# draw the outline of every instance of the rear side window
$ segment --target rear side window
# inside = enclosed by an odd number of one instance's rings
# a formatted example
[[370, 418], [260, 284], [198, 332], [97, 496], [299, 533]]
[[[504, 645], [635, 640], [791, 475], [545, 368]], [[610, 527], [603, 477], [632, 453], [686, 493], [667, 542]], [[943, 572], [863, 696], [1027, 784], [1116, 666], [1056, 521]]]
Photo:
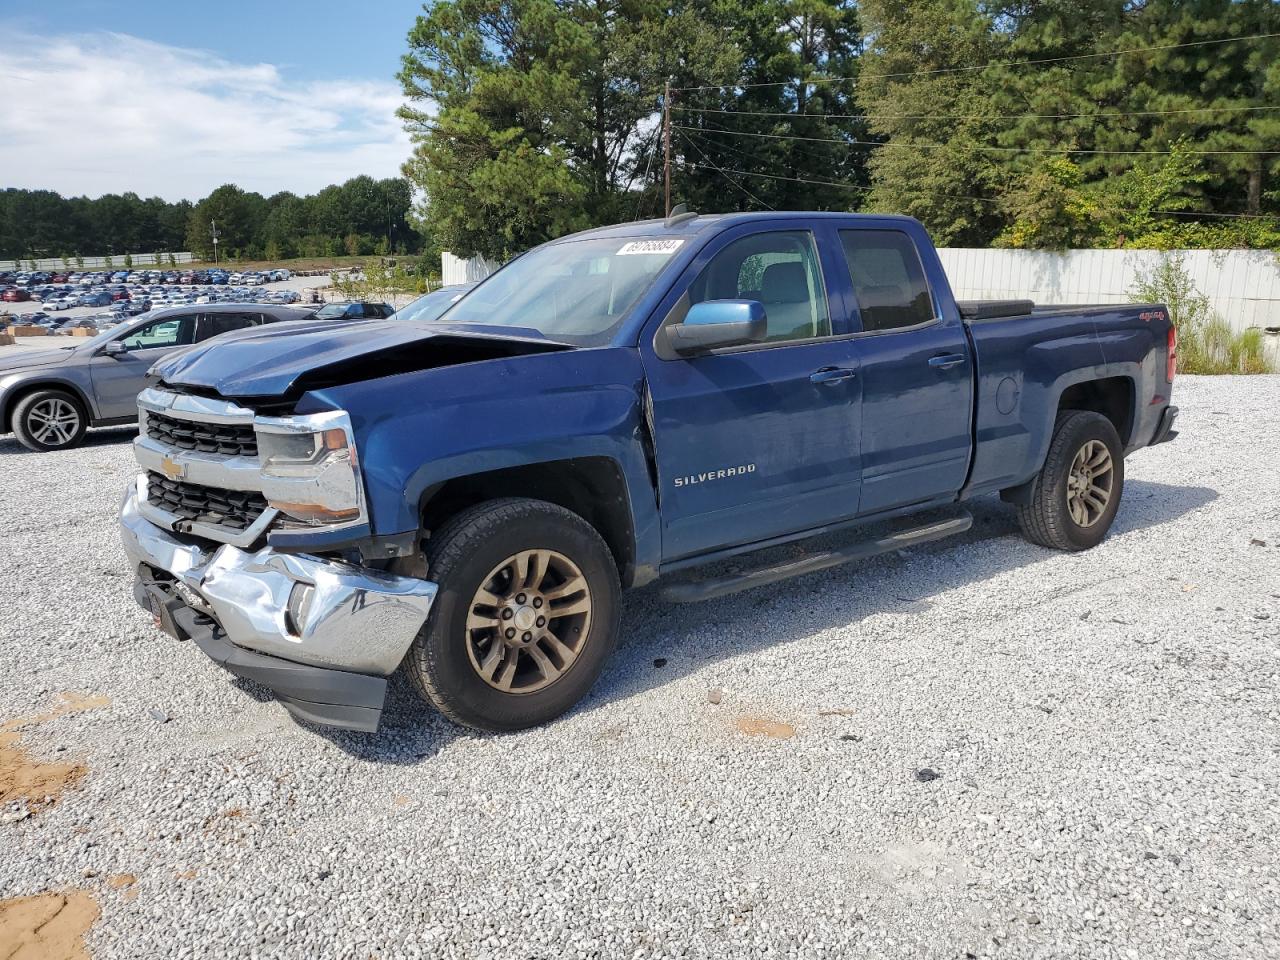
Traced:
[[197, 340], [202, 341], [221, 334], [260, 325], [262, 321], [261, 315], [254, 313], [232, 313], [225, 312], [205, 314], [201, 315]]
[[864, 331], [881, 331], [914, 326], [934, 320], [933, 306], [928, 285], [914, 244], [906, 234], [896, 230], [849, 230], [840, 232], [842, 243], [861, 317]]

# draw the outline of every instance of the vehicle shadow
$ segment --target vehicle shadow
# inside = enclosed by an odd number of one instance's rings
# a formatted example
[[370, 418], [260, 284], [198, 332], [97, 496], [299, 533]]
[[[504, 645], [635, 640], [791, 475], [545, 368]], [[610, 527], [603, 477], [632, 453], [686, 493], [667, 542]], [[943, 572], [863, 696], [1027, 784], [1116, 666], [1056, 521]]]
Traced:
[[[129, 442], [137, 435], [138, 427], [134, 424], [88, 429], [79, 445], [69, 449], [48, 451], [38, 455], [74, 455], [78, 450]], [[9, 454], [37, 455], [38, 452], [27, 449], [11, 435], [0, 438], [0, 455]]]
[[[935, 595], [1048, 559], [1054, 552], [1021, 540], [1012, 508], [992, 496], [965, 505], [975, 518], [972, 528], [962, 535], [706, 602], [682, 605], [662, 600], [657, 583], [624, 596], [620, 645], [589, 696], [570, 713], [570, 717], [679, 679], [711, 662], [799, 639], [830, 628], [854, 624], [876, 612], [925, 610]], [[430, 757], [455, 739], [487, 736], [455, 726], [420, 701], [402, 678], [393, 681], [380, 731], [370, 735], [310, 726], [349, 754], [373, 762], [412, 764]], [[1127, 483], [1122, 506], [1109, 536], [1116, 537], [1173, 521], [1212, 502], [1219, 494], [1208, 487], [1170, 485], [1137, 480]], [[855, 542], [907, 523], [921, 523], [927, 514], [894, 523], [873, 525], [716, 564], [689, 575], [700, 579], [791, 559], [810, 551]], [[989, 543], [1014, 537], [1007, 549], [970, 552], [925, 589], [902, 587], [902, 575], [913, 566], [964, 547]]]

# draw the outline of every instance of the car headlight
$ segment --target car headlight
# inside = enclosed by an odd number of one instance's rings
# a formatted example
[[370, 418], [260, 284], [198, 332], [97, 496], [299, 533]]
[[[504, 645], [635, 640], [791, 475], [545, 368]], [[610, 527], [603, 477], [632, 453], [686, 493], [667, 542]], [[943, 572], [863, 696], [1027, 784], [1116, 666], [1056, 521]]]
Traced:
[[363, 517], [363, 499], [357, 459], [349, 417], [344, 412], [337, 411], [312, 415], [272, 418], [260, 417], [255, 420], [263, 494], [269, 506], [298, 521], [315, 526], [355, 521]]

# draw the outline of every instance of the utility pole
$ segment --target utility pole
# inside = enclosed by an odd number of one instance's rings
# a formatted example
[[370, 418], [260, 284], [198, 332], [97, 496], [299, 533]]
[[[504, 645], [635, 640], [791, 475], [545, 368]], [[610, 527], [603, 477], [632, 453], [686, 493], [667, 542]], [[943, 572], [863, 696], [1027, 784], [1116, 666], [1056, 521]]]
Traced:
[[216, 228], [216, 221], [211, 220], [211, 234], [215, 257], [215, 266], [218, 265], [218, 252], [217, 248], [219, 237]]
[[664, 84], [663, 107], [663, 138], [664, 160], [665, 206], [665, 217], [670, 217], [671, 211], [671, 166], [670, 143], [670, 89], [669, 80]]

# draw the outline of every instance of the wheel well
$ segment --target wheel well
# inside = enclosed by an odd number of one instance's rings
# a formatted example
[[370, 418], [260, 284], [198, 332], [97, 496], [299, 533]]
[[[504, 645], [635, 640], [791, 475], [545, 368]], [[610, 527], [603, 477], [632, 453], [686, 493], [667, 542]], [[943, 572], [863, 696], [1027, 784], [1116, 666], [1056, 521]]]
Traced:
[[23, 385], [14, 390], [12, 394], [5, 399], [5, 405], [0, 417], [0, 430], [7, 431], [11, 430], [13, 413], [20, 402], [32, 393], [47, 389], [56, 389], [70, 394], [79, 404], [86, 419], [86, 426], [93, 422], [93, 411], [87, 400], [78, 388], [70, 384], [57, 381], [43, 381]]
[[440, 527], [447, 519], [462, 510], [488, 500], [513, 496], [545, 500], [575, 512], [593, 526], [605, 541], [614, 557], [623, 586], [630, 585], [634, 575], [635, 548], [630, 506], [624, 477], [617, 463], [606, 457], [585, 457], [520, 466], [456, 477], [424, 494], [421, 512], [423, 530], [429, 532]]
[[1123, 448], [1128, 446], [1133, 424], [1134, 411], [1133, 407], [1134, 395], [1133, 381], [1127, 377], [1112, 377], [1078, 383], [1068, 388], [1061, 396], [1058, 408], [1060, 412], [1064, 410], [1084, 410], [1096, 412], [1105, 416], [1111, 421], [1119, 436]]

